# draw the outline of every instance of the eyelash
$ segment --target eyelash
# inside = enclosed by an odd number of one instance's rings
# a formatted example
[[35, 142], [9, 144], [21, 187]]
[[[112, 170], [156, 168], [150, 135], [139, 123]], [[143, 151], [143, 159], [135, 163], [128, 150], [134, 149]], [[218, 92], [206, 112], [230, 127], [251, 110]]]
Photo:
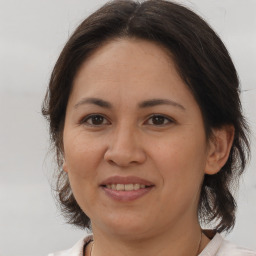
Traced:
[[[94, 127], [100, 127], [104, 125], [108, 125], [111, 124], [105, 116], [101, 114], [91, 114], [87, 116], [80, 121], [80, 124], [83, 124]], [[148, 125], [150, 125], [160, 127], [166, 126], [170, 124], [175, 123], [175, 120], [162, 114], [154, 114], [150, 116], [149, 116], [143, 124], [146, 124], [151, 118], [151, 120], [154, 118], [158, 118], [158, 122], [160, 120], [165, 122], [162, 124], [157, 124], [159, 125], [152, 123]], [[92, 123], [93, 118], [99, 118], [106, 123], [94, 124]], [[91, 123], [87, 122], [90, 120], [91, 120]], [[98, 120], [93, 120], [96, 121]]]
[[161, 114], [154, 114], [150, 116], [147, 120], [148, 123], [148, 119], [149, 120], [154, 118], [163, 119], [161, 120], [165, 122], [162, 124], [157, 125], [155, 124], [149, 124], [151, 125], [158, 126], [162, 127], [173, 123], [175, 122], [174, 119], [171, 118]]
[[[100, 114], [91, 114], [87, 116], [80, 121], [81, 124], [85, 124], [89, 126], [92, 126], [99, 127], [103, 125], [108, 125], [110, 123], [106, 117], [104, 115]], [[92, 120], [94, 118], [101, 118], [109, 123], [107, 124], [96, 124], [90, 123], [87, 121], [91, 119]]]

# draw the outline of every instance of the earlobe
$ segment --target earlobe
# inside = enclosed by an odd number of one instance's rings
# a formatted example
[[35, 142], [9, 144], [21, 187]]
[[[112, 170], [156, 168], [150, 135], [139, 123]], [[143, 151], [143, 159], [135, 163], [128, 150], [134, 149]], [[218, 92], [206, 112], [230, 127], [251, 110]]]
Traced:
[[67, 165], [65, 159], [63, 159], [63, 163], [62, 167], [63, 171], [66, 171], [64, 172], [68, 173], [68, 170]]
[[231, 148], [233, 143], [235, 130], [233, 126], [231, 125], [226, 125], [221, 128], [217, 129], [213, 129], [213, 133], [212, 137], [209, 142], [207, 160], [205, 169], [205, 173], [211, 175], [215, 174], [221, 170], [221, 169], [225, 164], [229, 156]]

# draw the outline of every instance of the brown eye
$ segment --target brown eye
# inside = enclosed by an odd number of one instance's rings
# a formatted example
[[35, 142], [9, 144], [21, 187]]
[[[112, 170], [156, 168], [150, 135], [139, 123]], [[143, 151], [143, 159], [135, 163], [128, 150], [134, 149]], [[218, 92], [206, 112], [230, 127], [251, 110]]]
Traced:
[[82, 123], [92, 126], [98, 126], [105, 125], [109, 123], [107, 119], [104, 116], [95, 114], [96, 115], [91, 115], [82, 120]]
[[159, 126], [163, 126], [174, 122], [173, 120], [162, 115], [154, 115], [149, 118], [147, 123], [151, 125]]

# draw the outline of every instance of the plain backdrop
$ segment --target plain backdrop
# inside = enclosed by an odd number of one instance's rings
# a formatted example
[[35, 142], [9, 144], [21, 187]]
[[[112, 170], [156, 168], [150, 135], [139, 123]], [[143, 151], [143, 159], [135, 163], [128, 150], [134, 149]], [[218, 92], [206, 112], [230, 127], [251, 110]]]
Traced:
[[[51, 176], [54, 169], [54, 164], [49, 149], [49, 142], [46, 123], [39, 112], [51, 71], [56, 60], [64, 44], [74, 29], [82, 20], [107, 1], [67, 0], [0, 0], [0, 256], [43, 256], [50, 252], [70, 247], [85, 234], [85, 231], [78, 230], [65, 223], [54, 203], [49, 182]], [[256, 0], [197, 0], [181, 1], [206, 19], [222, 38], [230, 53], [240, 76], [242, 91], [241, 95], [245, 113], [252, 128], [252, 158], [240, 187], [238, 199], [238, 213], [236, 227], [226, 238], [245, 247], [256, 248], [256, 174], [255, 170], [256, 162], [256, 74]]]

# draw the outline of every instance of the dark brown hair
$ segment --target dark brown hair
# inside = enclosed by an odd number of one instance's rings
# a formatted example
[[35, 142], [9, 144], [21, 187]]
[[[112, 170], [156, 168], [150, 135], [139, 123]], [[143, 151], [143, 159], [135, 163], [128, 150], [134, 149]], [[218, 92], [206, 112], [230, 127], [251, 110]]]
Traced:
[[190, 10], [176, 3], [160, 0], [149, 0], [141, 3], [129, 0], [116, 0], [108, 3], [84, 20], [69, 39], [61, 53], [53, 70], [42, 110], [43, 115], [49, 119], [51, 140], [56, 150], [57, 159], [60, 171], [58, 175], [57, 186], [57, 193], [61, 208], [69, 223], [82, 227], [89, 227], [91, 221], [80, 208], [73, 196], [67, 175], [61, 169], [63, 162], [63, 132], [66, 108], [74, 78], [80, 66], [87, 58], [92, 53], [107, 41], [117, 38], [136, 38], [151, 41], [163, 46], [169, 51], [177, 67], [178, 72], [191, 91], [200, 107], [203, 116], [207, 138], [210, 139], [212, 128], [220, 128], [225, 125], [232, 125], [235, 129], [235, 135], [229, 158], [221, 170], [216, 175], [205, 175], [202, 186], [198, 210], [199, 219], [206, 223], [214, 221], [216, 230], [220, 232], [230, 230], [234, 227], [236, 203], [232, 194], [232, 190], [244, 170], [250, 152], [248, 137], [248, 128], [242, 113], [239, 95], [240, 91], [237, 73], [227, 50], [220, 39], [204, 20]]

